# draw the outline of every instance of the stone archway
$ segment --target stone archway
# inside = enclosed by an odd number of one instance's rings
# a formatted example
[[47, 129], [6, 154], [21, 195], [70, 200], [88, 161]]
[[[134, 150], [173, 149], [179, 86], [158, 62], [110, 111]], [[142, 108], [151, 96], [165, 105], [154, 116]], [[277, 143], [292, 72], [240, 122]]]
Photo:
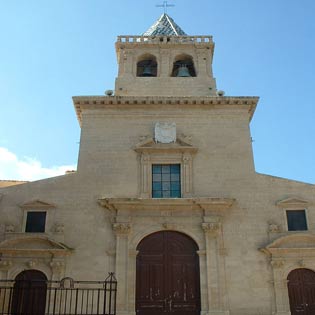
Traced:
[[20, 273], [16, 276], [15, 281], [13, 292], [11, 313], [19, 315], [26, 315], [30, 314], [43, 315], [45, 314], [46, 297], [47, 289], [47, 278], [43, 272], [36, 270], [25, 270]]
[[160, 231], [152, 234], [144, 238], [139, 244], [137, 248], [139, 252], [137, 257], [136, 270], [136, 313], [139, 315], [166, 315], [170, 314], [174, 315], [178, 314], [183, 315], [196, 315], [200, 314], [200, 280], [198, 246], [191, 238], [184, 234], [172, 231]]
[[315, 272], [309, 269], [301, 268], [300, 269], [296, 269], [290, 272], [287, 278], [288, 282], [288, 289], [290, 305], [291, 315], [311, 315], [315, 314]]

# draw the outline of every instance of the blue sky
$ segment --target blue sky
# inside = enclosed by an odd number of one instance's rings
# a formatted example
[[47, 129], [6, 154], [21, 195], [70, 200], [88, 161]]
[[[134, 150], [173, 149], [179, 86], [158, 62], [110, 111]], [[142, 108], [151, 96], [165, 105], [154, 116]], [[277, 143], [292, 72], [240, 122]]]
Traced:
[[[79, 148], [80, 130], [73, 107], [71, 97], [75, 95], [103, 95], [105, 89], [112, 89], [117, 72], [117, 66], [114, 45], [117, 35], [135, 35], [143, 33], [162, 14], [162, 9], [154, 6], [164, 1], [141, 0], [137, 1], [73, 0], [27, 0], [0, 0], [0, 33], [1, 37], [0, 62], [0, 179], [32, 180], [58, 174], [75, 167]], [[315, 126], [314, 122], [315, 58], [315, 0], [203, 0], [196, 2], [185, 0], [169, 0], [177, 6], [167, 11], [188, 35], [213, 35], [216, 46], [213, 66], [218, 88], [224, 90], [228, 96], [260, 96], [260, 101], [251, 125], [255, 163], [257, 172], [308, 182], [315, 183], [314, 148]]]

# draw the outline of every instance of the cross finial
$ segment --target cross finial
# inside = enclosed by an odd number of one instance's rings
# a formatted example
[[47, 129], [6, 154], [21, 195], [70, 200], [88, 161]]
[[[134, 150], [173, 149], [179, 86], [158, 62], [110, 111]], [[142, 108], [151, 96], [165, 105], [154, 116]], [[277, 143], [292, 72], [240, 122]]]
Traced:
[[164, 9], [164, 13], [167, 13], [167, 8], [170, 7], [174, 7], [175, 5], [168, 4], [168, 1], [166, 0], [167, 1], [163, 1], [163, 4], [157, 5], [155, 6], [158, 7], [163, 7]]

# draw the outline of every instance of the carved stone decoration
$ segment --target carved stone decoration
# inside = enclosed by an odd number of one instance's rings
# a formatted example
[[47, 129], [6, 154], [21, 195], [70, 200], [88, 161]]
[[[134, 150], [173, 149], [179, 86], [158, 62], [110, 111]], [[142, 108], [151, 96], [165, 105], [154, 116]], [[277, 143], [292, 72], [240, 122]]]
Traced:
[[64, 270], [65, 266], [65, 262], [61, 260], [54, 260], [50, 262], [50, 266], [54, 274], [55, 273], [60, 273]]
[[162, 224], [163, 228], [167, 230], [176, 230], [177, 226], [177, 225], [173, 223], [166, 222]]
[[0, 270], [8, 270], [10, 269], [12, 265], [12, 261], [8, 260], [1, 260], [0, 263]]
[[274, 268], [282, 268], [284, 265], [284, 261], [282, 260], [271, 260], [271, 264], [273, 267]]
[[27, 262], [27, 266], [30, 268], [35, 268], [38, 263], [36, 260], [31, 260]]
[[181, 134], [180, 137], [185, 143], [186, 141], [186, 143], [191, 145], [192, 143], [192, 137], [191, 135]]
[[112, 226], [115, 233], [118, 234], [123, 234], [128, 235], [130, 233], [131, 229], [131, 224], [129, 223], [114, 223]]
[[304, 268], [306, 265], [304, 260], [302, 259], [300, 260], [299, 260], [297, 264], [300, 266], [298, 267]]
[[15, 232], [15, 226], [12, 224], [6, 224], [5, 227], [5, 231], [6, 233], [10, 233]]
[[59, 223], [55, 223], [54, 228], [54, 232], [57, 233], [63, 233], [64, 231], [64, 224]]
[[176, 123], [157, 122], [155, 125], [155, 142], [165, 143], [169, 143], [176, 142]]
[[268, 228], [269, 232], [273, 233], [277, 233], [280, 232], [280, 226], [277, 224], [273, 223], [269, 223], [269, 224]]
[[202, 229], [205, 231], [203, 232], [210, 233], [216, 232], [220, 229], [220, 225], [221, 226], [219, 222], [208, 222], [206, 223], [202, 223]]

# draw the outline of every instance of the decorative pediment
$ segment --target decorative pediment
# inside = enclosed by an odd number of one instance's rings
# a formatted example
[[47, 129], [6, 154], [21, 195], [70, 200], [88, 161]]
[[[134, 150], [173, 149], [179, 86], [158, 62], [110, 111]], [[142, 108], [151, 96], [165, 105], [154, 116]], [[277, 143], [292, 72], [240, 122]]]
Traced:
[[283, 236], [277, 239], [271, 243], [261, 250], [266, 253], [274, 255], [278, 254], [281, 255], [299, 252], [301, 253], [303, 252], [315, 254], [315, 235], [303, 233], [294, 234]]
[[57, 207], [53, 204], [49, 203], [39, 200], [32, 200], [34, 201], [27, 202], [23, 204], [20, 205], [21, 208], [26, 209], [46, 209], [53, 208]]
[[134, 147], [134, 150], [139, 153], [145, 153], [162, 152], [166, 151], [177, 152], [188, 152], [193, 153], [197, 152], [198, 149], [192, 145], [190, 137], [184, 136], [183, 135], [177, 137], [175, 142], [169, 143], [156, 143], [152, 137], [142, 137], [145, 138]]
[[20, 237], [6, 240], [0, 243], [0, 254], [7, 254], [16, 255], [20, 256], [33, 254], [34, 255], [46, 255], [48, 254], [56, 256], [65, 256], [71, 253], [72, 249], [61, 243], [55, 241], [48, 238], [33, 236], [27, 236], [23, 237]]
[[301, 208], [303, 209], [308, 207], [309, 203], [307, 200], [305, 200], [297, 198], [287, 198], [276, 202], [276, 205], [282, 208], [294, 208], [296, 207]]

